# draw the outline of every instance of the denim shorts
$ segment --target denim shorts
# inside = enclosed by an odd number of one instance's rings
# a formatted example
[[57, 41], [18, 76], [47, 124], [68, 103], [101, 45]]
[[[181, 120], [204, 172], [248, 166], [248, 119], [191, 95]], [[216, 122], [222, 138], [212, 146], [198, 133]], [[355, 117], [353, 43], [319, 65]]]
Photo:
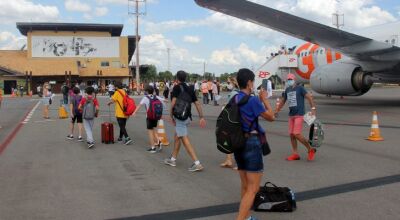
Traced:
[[188, 119], [184, 121], [180, 120], [175, 118], [176, 125], [175, 128], [177, 137], [183, 137], [188, 136], [188, 130], [187, 128], [190, 123], [190, 119]]
[[256, 136], [252, 136], [247, 139], [246, 145], [243, 149], [239, 151], [234, 153], [235, 159], [239, 170], [258, 173], [263, 172], [264, 166], [263, 162], [262, 147], [259, 138]]

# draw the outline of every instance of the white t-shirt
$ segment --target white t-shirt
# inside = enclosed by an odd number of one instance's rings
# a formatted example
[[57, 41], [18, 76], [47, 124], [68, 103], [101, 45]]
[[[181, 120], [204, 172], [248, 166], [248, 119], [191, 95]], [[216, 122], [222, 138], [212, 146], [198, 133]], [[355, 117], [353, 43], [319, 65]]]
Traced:
[[[154, 96], [152, 95], [148, 96], [144, 96], [140, 102], [140, 105], [144, 105], [146, 109], [146, 113], [149, 108], [150, 103], [150, 99], [148, 98], [149, 96], [152, 100]], [[163, 101], [164, 103], [165, 99], [159, 96], [156, 96], [158, 100], [159, 99], [162, 103]]]
[[108, 91], [115, 91], [115, 88], [113, 84], [109, 84], [108, 87]]
[[201, 89], [200, 88], [200, 87], [198, 82], [197, 81], [194, 85], [194, 89], [197, 90]]
[[156, 88], [159, 89], [160, 87], [160, 83], [158, 82], [156, 82]]

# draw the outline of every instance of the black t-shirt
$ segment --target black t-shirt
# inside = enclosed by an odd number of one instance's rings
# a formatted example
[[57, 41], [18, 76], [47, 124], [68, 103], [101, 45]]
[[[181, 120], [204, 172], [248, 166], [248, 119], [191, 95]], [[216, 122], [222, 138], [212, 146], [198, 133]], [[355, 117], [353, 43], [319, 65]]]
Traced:
[[189, 86], [188, 87], [186, 83], [183, 83], [179, 84], [175, 86], [174, 87], [171, 94], [171, 99], [174, 98], [178, 98], [179, 94], [180, 96], [181, 90], [180, 85], [182, 85], [184, 89], [184, 91], [188, 92], [192, 99], [192, 101], [193, 103], [197, 101], [197, 98], [195, 94], [194, 89], [190, 89]]

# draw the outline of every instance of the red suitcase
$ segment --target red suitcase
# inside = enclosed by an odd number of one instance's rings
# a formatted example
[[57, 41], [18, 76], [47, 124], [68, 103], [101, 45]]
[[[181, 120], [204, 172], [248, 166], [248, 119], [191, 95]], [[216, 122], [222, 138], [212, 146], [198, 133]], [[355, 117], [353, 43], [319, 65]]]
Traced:
[[110, 122], [105, 122], [101, 124], [101, 135], [102, 143], [109, 144], [114, 144], [114, 131], [113, 124], [111, 122], [111, 111], [109, 107], [109, 111], [110, 117], [109, 116]]
[[109, 144], [113, 144], [114, 142], [114, 133], [113, 124], [108, 122], [105, 122], [101, 124], [102, 143]]

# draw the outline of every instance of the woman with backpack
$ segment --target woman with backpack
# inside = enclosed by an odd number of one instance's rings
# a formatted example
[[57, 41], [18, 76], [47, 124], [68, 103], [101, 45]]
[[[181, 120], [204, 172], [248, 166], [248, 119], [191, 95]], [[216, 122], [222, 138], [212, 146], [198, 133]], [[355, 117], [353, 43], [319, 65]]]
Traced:
[[150, 146], [148, 150], [149, 153], [156, 153], [162, 150], [161, 142], [158, 136], [157, 128], [158, 122], [161, 119], [163, 111], [163, 102], [167, 102], [164, 98], [154, 95], [154, 88], [148, 84], [145, 89], [146, 95], [143, 97], [132, 116], [135, 116], [137, 112], [138, 112], [142, 105], [144, 105], [146, 110], [146, 121], [149, 140]]
[[239, 104], [244, 98], [248, 100], [239, 107], [239, 111], [241, 118], [242, 130], [247, 143], [238, 150], [234, 152], [235, 159], [237, 164], [241, 182], [241, 201], [237, 220], [254, 219], [254, 218], [250, 216], [250, 211], [254, 201], [255, 196], [259, 190], [260, 184], [264, 169], [263, 158], [263, 146], [260, 137], [265, 136], [265, 132], [258, 122], [258, 117], [261, 117], [268, 121], [274, 121], [275, 119], [273, 110], [267, 98], [267, 92], [262, 88], [259, 94], [259, 97], [251, 96], [254, 90], [254, 85], [255, 75], [250, 69], [239, 69], [237, 76], [237, 80], [240, 90], [240, 92], [232, 98]]
[[99, 104], [97, 100], [94, 96], [94, 91], [93, 87], [87, 87], [85, 90], [86, 96], [82, 98], [78, 107], [78, 109], [82, 112], [83, 124], [86, 132], [88, 149], [90, 149], [95, 146], [94, 145], [93, 131], [94, 119], [98, 116], [99, 108]]

